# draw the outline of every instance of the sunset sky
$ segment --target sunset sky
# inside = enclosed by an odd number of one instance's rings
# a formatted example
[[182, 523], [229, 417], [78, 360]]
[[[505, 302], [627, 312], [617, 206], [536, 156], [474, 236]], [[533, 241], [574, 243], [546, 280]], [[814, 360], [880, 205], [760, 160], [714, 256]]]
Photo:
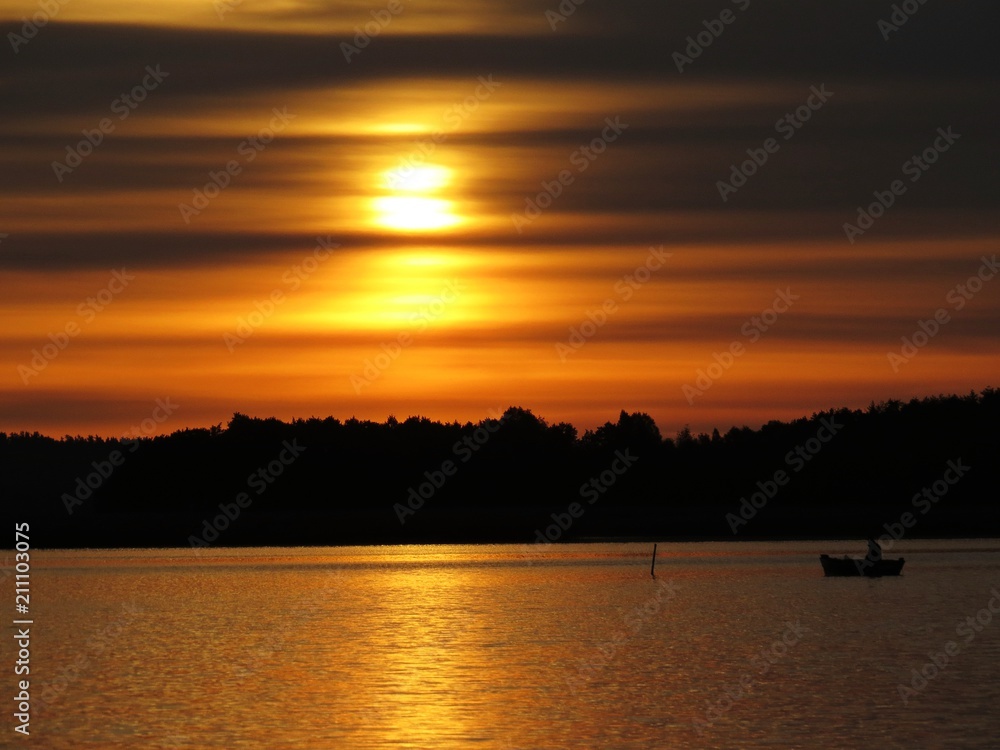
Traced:
[[[65, 4], [0, 1], [0, 431], [120, 435], [152, 416], [159, 400], [177, 405], [153, 432], [225, 423], [235, 411], [261, 416], [478, 420], [512, 404], [587, 429], [617, 418], [620, 409], [649, 412], [666, 435], [797, 417], [827, 408], [996, 386], [1000, 369], [1000, 224], [997, 217], [998, 97], [994, 4], [986, 0], [927, 3], [894, 25], [892, 3], [723, 0], [688, 2], [493, 0], [74, 0]], [[892, 204], [864, 227], [857, 211], [880, 199]]]

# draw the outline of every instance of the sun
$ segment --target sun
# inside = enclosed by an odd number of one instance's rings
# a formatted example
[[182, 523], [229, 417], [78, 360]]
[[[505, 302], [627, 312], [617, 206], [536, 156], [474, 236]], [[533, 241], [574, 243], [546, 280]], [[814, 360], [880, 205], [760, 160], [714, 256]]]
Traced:
[[458, 224], [460, 220], [451, 210], [452, 206], [451, 202], [443, 199], [403, 196], [388, 196], [374, 199], [373, 206], [379, 214], [379, 224], [392, 229], [416, 231], [442, 229]]
[[391, 190], [409, 192], [426, 192], [435, 191], [447, 185], [451, 180], [451, 170], [441, 166], [431, 165], [416, 167], [402, 167], [388, 171], [384, 174], [386, 184]]
[[408, 165], [387, 171], [383, 175], [384, 188], [388, 194], [373, 199], [372, 206], [376, 214], [376, 222], [384, 227], [398, 231], [426, 231], [446, 229], [459, 224], [461, 219], [454, 211], [454, 202], [444, 198], [419, 195], [423, 193], [436, 193], [446, 187], [452, 181], [452, 171], [446, 167], [435, 165], [412, 166]]

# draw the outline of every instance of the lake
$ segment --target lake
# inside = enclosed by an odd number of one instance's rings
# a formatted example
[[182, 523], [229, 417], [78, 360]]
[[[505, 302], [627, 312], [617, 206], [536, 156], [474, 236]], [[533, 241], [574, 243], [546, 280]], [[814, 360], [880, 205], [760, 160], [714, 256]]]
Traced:
[[[1000, 540], [903, 541], [885, 555], [907, 557], [902, 577], [873, 580], [823, 578], [818, 554], [864, 554], [864, 542], [660, 543], [655, 580], [649, 574], [652, 544], [458, 545], [277, 549], [32, 551], [32, 739], [16, 735], [7, 710], [3, 747], [68, 748], [268, 748], [831, 748], [996, 747], [1000, 727]], [[4, 647], [5, 693], [15, 694], [11, 649]], [[4, 576], [4, 597], [13, 600], [12, 578]]]

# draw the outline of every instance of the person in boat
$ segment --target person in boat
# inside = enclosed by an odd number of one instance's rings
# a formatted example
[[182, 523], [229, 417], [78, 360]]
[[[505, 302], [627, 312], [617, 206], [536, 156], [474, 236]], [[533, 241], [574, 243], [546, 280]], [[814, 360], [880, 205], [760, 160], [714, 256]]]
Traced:
[[879, 563], [882, 559], [882, 549], [876, 540], [872, 538], [867, 539], [868, 550], [866, 558], [870, 563]]

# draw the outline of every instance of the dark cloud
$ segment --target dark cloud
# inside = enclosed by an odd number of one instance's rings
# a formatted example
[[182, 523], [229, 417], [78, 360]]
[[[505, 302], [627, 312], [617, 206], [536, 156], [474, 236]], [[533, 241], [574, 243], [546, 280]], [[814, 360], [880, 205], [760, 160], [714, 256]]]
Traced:
[[[487, 253], [498, 246], [532, 253], [537, 247], [571, 253], [574, 247], [617, 248], [647, 244], [711, 246], [739, 242], [751, 255], [796, 239], [804, 243], [831, 242], [864, 254], [888, 240], [928, 240], [953, 241], [959, 238], [994, 237], [997, 220], [993, 212], [951, 212], [944, 217], [928, 212], [900, 210], [885, 217], [853, 246], [848, 244], [841, 224], [854, 218], [853, 208], [845, 214], [774, 211], [687, 212], [658, 215], [635, 214], [634, 221], [623, 227], [577, 227], [546, 223], [544, 216], [519, 235], [512, 228], [467, 235], [434, 237], [434, 247], [456, 247]], [[105, 269], [126, 265], [139, 268], [182, 268], [211, 267], [230, 262], [251, 262], [254, 258], [285, 253], [291, 261], [315, 246], [317, 235], [304, 233], [204, 232], [193, 230], [161, 232], [39, 232], [10, 234], [0, 246], [0, 269], [56, 272], [78, 269]], [[385, 235], [375, 232], [341, 232], [333, 221], [323, 234], [350, 251], [378, 252], [388, 244]], [[428, 246], [428, 236], [420, 234], [393, 236], [391, 246], [420, 248]], [[833, 276], [854, 275], [836, 256], [819, 272]], [[704, 273], [729, 275], [728, 269], [705, 269]], [[798, 268], [796, 264], [781, 259], [784, 268]], [[786, 274], [779, 269], [762, 273]], [[886, 271], [896, 266], [888, 261]]]
[[[686, 47], [686, 37], [704, 31], [703, 21], [715, 18], [728, 5], [717, 0], [681, 3], [605, 2], [590, 0], [566, 25], [556, 33], [517, 36], [379, 35], [348, 65], [339, 47], [347, 35], [258, 33], [52, 22], [16, 55], [5, 49], [12, 75], [0, 85], [0, 94], [35, 113], [90, 106], [92, 94], [111, 95], [134, 85], [146, 65], [159, 64], [174, 77], [163, 96], [219, 96], [386, 78], [442, 76], [479, 71], [507, 77], [527, 76], [554, 79], [666, 79], [684, 76], [717, 76], [742, 79], [765, 78], [821, 79], [825, 78], [973, 80], [986, 85], [1000, 73], [997, 57], [991, 53], [997, 9], [989, 0], [956, 0], [922, 7], [912, 21], [885, 42], [875, 24], [892, 10], [863, 0], [847, 0], [836, 3], [804, 3], [797, 0], [754, 2], [680, 75], [671, 54]], [[2, 24], [3, 36], [18, 29], [15, 24]]]
[[[630, 126], [625, 135], [559, 198], [558, 212], [646, 216], [641, 226], [610, 230], [551, 229], [543, 217], [522, 235], [498, 233], [462, 238], [461, 244], [540, 243], [755, 241], [812, 236], [832, 240], [842, 235], [841, 225], [900, 174], [903, 163], [933, 141], [938, 127], [952, 126], [963, 138], [872, 232], [871, 237], [974, 236], [992, 233], [997, 191], [991, 165], [999, 159], [997, 59], [991, 53], [995, 6], [983, 0], [928, 4], [886, 42], [875, 23], [891, 9], [856, 0], [831, 4], [752, 1], [745, 11], [724, 2], [657, 3], [588, 1], [551, 34], [541, 6], [536, 6], [541, 33], [510, 35], [381, 35], [348, 66], [340, 51], [341, 36], [51, 22], [17, 54], [6, 54], [11, 74], [0, 80], [0, 96], [13, 103], [0, 130], [0, 195], [71, 197], [118, 191], [175, 191], [179, 203], [231, 156], [239, 138], [203, 135], [139, 137], [117, 132], [71, 177], [57, 185], [51, 167], [82, 127], [107, 114], [110, 101], [140, 80], [147, 65], [159, 65], [171, 75], [151, 98], [144, 115], [220, 112], [220, 116], [245, 114], [252, 99], [274, 95], [284, 102], [313, 98], [321, 87], [335, 103], [339, 92], [397, 78], [466, 78], [474, 72], [492, 73], [512, 87], [533, 82], [645, 84], [652, 95], [618, 113], [597, 99], [589, 105], [594, 117], [580, 115], [570, 124], [451, 134], [447, 147], [476, 149], [522, 168], [513, 179], [469, 178], [464, 194], [500, 215], [515, 213], [600, 130], [602, 116], [620, 115]], [[272, 252], [287, 239], [236, 232], [232, 234], [77, 234], [69, 244], [55, 233], [12, 236], [0, 250], [0, 265], [9, 268], [53, 268], [138, 262], [152, 265], [219, 262], [240, 253]], [[327, 195], [347, 195], [354, 185], [335, 176], [350, 154], [373, 144], [372, 136], [299, 136], [290, 131], [241, 176], [233, 191], [257, 191], [254, 200], [266, 201], [276, 193], [311, 190], [316, 159], [331, 172]], [[804, 102], [812, 85], [826, 85], [836, 94], [761, 170], [723, 204], [717, 184], [775, 131], [775, 121]], [[736, 20], [680, 75], [670, 55], [726, 8], [733, 8]], [[704, 87], [708, 78], [729, 83], [715, 100], [695, 107], [675, 103], [678, 89]], [[409, 139], [379, 136], [378, 141], [404, 156], [413, 149]], [[344, 238], [358, 248], [375, 243], [372, 236], [358, 234]], [[313, 3], [289, 15], [314, 16], [327, 6]], [[30, 126], [40, 123], [55, 135], [40, 135]], [[679, 222], [677, 211], [696, 216]], [[5, 23], [2, 36], [18, 27]]]

